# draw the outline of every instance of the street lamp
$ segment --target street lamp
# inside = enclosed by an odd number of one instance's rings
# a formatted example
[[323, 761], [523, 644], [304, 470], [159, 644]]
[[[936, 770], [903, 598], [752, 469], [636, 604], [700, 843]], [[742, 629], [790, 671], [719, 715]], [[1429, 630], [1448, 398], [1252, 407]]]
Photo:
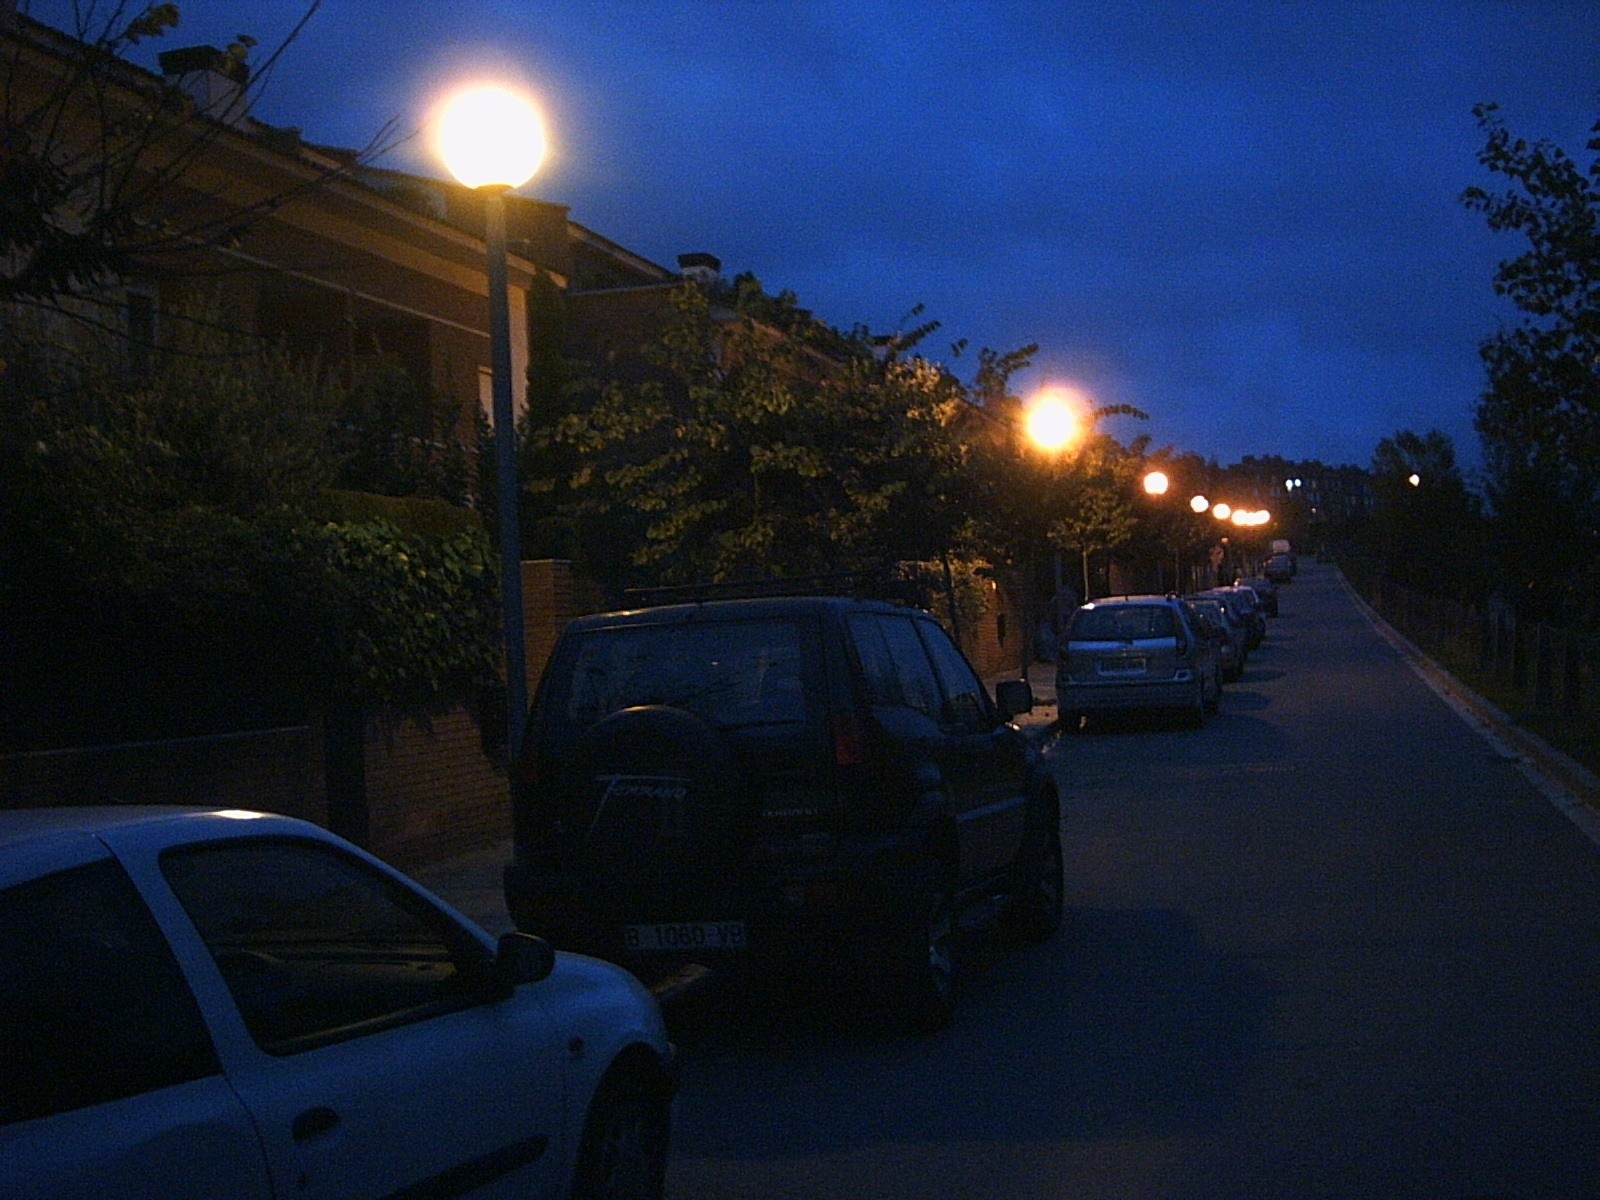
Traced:
[[1066, 389], [1050, 389], [1040, 393], [1026, 406], [1025, 427], [1028, 437], [1041, 450], [1053, 454], [1064, 450], [1081, 438], [1083, 428], [1085, 404], [1077, 393]]
[[[1170, 486], [1170, 479], [1164, 471], [1152, 469], [1144, 475], [1141, 482], [1144, 493], [1153, 499], [1165, 496]], [[1171, 547], [1174, 563], [1174, 590], [1181, 590], [1180, 551], [1177, 538], [1173, 538]], [[1156, 582], [1158, 590], [1164, 590], [1163, 571], [1163, 555], [1157, 557], [1156, 568]]]
[[475, 85], [453, 95], [439, 112], [435, 136], [438, 153], [457, 181], [482, 195], [485, 209], [493, 427], [497, 483], [507, 707], [508, 756], [513, 759], [520, 751], [527, 706], [527, 691], [512, 377], [504, 194], [532, 179], [545, 154], [546, 140], [540, 116], [528, 101], [511, 90], [495, 85]]
[[[1024, 428], [1029, 440], [1040, 450], [1051, 456], [1053, 479], [1059, 479], [1060, 456], [1083, 438], [1090, 408], [1087, 398], [1073, 388], [1052, 387], [1039, 392], [1025, 405]], [[1051, 600], [1052, 626], [1059, 631], [1061, 598], [1064, 591], [1062, 558], [1059, 546], [1053, 546], [1053, 573], [1054, 593]], [[1088, 599], [1087, 563], [1085, 564], [1083, 601]]]

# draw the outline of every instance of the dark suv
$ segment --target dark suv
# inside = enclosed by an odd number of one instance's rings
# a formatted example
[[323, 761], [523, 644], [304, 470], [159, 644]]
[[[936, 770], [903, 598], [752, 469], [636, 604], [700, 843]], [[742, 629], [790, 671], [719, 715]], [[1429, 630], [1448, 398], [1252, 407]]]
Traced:
[[557, 643], [534, 700], [514, 789], [515, 858], [504, 873], [508, 909], [519, 928], [629, 967], [648, 981], [692, 961], [805, 977], [830, 967], [872, 982], [911, 1028], [938, 1028], [953, 1011], [956, 932], [981, 917], [996, 916], [1022, 941], [1053, 936], [1063, 917], [1059, 797], [1037, 748], [1010, 720], [1034, 703], [1026, 680], [1001, 683], [997, 705], [942, 627], [923, 611], [876, 601], [809, 596], [696, 602], [585, 617], [570, 623]]

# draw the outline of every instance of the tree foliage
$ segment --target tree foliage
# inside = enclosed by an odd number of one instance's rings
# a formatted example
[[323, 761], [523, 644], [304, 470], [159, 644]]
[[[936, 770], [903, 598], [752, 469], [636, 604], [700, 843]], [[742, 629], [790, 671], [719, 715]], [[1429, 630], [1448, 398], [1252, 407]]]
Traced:
[[1416, 590], [1469, 603], [1481, 598], [1486, 582], [1483, 566], [1485, 530], [1479, 505], [1457, 464], [1453, 442], [1436, 428], [1421, 435], [1406, 429], [1378, 442], [1371, 465], [1374, 511], [1367, 525], [1371, 544], [1366, 548], [1385, 577]]
[[[206, 321], [180, 322], [191, 343], [159, 358], [152, 373], [134, 379], [104, 341], [77, 327], [79, 351], [39, 336], [35, 322], [17, 320], [0, 341], [0, 513], [0, 714], [0, 741], [27, 746], [218, 731], [260, 722], [304, 720], [308, 704], [349, 703], [417, 710], [474, 693], [494, 679], [499, 666], [495, 571], [487, 536], [473, 515], [422, 500], [338, 499], [344, 461], [336, 448], [352, 439], [348, 392], [307, 365], [215, 331]], [[368, 441], [385, 446], [389, 432], [377, 429]]]
[[[1513, 594], [1539, 614], [1595, 617], [1600, 593], [1600, 154], [1584, 169], [1557, 146], [1512, 136], [1492, 104], [1474, 110], [1487, 139], [1479, 163], [1506, 180], [1506, 190], [1496, 193], [1472, 186], [1462, 196], [1466, 206], [1483, 214], [1491, 230], [1520, 234], [1527, 249], [1499, 264], [1493, 287], [1523, 314], [1520, 323], [1487, 339], [1480, 347], [1489, 382], [1476, 413], [1476, 426], [1483, 442], [1489, 495], [1496, 521], [1496, 539]], [[1599, 121], [1587, 148], [1600, 153]]]
[[962, 404], [959, 388], [943, 371], [920, 359], [875, 358], [864, 339], [816, 331], [792, 337], [812, 319], [785, 296], [755, 303], [759, 288], [747, 277], [735, 295], [744, 308], [727, 316], [697, 287], [675, 292], [670, 318], [645, 353], [653, 372], [646, 378], [613, 378], [586, 404], [575, 405], [546, 435], [546, 460], [573, 464], [567, 486], [575, 509], [629, 541], [626, 581], [651, 583], [810, 574], [875, 567], [906, 557], [928, 557], [946, 550], [951, 517], [945, 488], [960, 452], [948, 435]]

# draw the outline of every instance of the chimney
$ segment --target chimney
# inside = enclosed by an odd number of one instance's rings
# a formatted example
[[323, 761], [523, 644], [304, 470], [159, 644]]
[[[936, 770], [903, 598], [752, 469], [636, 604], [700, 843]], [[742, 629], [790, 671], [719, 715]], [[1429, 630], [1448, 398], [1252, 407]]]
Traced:
[[232, 126], [242, 125], [247, 113], [246, 91], [249, 80], [249, 67], [243, 60], [210, 46], [195, 46], [161, 53], [158, 60], [166, 82], [179, 88], [192, 99], [200, 113]]
[[720, 279], [721, 261], [709, 253], [699, 252], [679, 254], [677, 258], [680, 276], [704, 288], [710, 288]]

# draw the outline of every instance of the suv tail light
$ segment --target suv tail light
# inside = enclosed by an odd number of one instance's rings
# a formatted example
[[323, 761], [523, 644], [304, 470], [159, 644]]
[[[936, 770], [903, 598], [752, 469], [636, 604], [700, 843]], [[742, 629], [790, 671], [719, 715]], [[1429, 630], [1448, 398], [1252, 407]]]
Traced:
[[833, 718], [833, 743], [835, 764], [839, 766], [861, 765], [868, 761], [867, 740], [864, 728], [856, 715], [851, 713], [841, 713]]

